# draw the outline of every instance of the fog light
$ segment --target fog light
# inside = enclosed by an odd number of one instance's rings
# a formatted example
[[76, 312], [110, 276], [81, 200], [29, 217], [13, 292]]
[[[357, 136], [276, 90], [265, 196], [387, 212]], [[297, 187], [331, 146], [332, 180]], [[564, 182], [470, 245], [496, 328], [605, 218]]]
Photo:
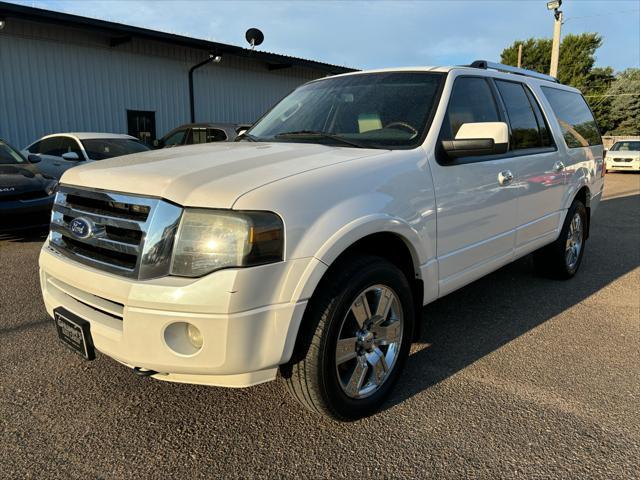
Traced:
[[203, 338], [201, 333], [199, 329], [195, 326], [189, 323], [186, 323], [186, 330], [189, 341], [196, 349], [200, 349], [203, 344]]

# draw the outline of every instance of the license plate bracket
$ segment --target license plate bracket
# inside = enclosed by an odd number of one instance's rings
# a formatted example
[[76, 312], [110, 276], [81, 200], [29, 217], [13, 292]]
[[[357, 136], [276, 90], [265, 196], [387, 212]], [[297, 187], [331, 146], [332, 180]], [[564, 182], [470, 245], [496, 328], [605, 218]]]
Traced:
[[91, 335], [89, 322], [62, 308], [58, 308], [54, 310], [54, 322], [60, 341], [66, 346], [87, 360], [91, 360], [95, 359], [95, 350]]

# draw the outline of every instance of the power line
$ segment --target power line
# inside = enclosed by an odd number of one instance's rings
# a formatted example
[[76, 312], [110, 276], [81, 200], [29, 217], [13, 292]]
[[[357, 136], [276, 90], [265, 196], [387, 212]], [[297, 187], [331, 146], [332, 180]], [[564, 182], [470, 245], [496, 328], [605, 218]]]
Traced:
[[635, 9], [631, 10], [622, 11], [614, 12], [604, 13], [593, 15], [584, 16], [576, 17], [571, 17], [564, 19], [564, 23], [568, 22], [570, 20], [574, 20], [590, 18], [599, 18], [605, 16], [612, 16], [636, 12], [640, 12], [640, 9]]
[[636, 93], [632, 93], [612, 94], [600, 94], [584, 95], [585, 99], [587, 97], [609, 97], [628, 96], [635, 96], [640, 95], [640, 92]]

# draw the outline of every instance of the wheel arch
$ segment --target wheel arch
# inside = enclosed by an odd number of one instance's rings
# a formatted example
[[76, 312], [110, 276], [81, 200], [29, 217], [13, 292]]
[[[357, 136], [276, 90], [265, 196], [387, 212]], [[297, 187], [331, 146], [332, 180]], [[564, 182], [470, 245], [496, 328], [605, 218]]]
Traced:
[[587, 211], [587, 222], [585, 234], [585, 239], [589, 237], [590, 230], [591, 216], [591, 191], [587, 185], [582, 185], [578, 190], [573, 196], [571, 203], [576, 200], [581, 201], [585, 207]]
[[305, 289], [309, 294], [309, 299], [299, 325], [292, 325], [288, 337], [294, 340], [290, 357], [282, 359], [288, 362], [295, 362], [304, 356], [310, 345], [315, 327], [308, 319], [307, 311], [314, 306], [313, 300], [315, 295], [328, 280], [334, 271], [348, 260], [359, 255], [368, 255], [380, 257], [394, 264], [403, 272], [411, 287], [416, 318], [414, 324], [413, 339], [418, 338], [421, 332], [421, 313], [423, 305], [424, 289], [424, 284], [420, 274], [420, 258], [417, 250], [408, 238], [397, 231], [389, 230], [383, 230], [359, 235], [347, 245], [340, 249], [332, 248], [323, 249], [319, 254], [323, 263], [326, 267], [311, 289], [308, 283], [311, 279], [307, 277]]

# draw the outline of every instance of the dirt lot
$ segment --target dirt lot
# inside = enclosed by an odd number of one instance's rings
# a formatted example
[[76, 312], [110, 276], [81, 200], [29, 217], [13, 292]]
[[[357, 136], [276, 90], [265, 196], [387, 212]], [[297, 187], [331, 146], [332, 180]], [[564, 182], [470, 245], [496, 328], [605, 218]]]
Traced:
[[430, 324], [414, 347], [404, 376], [382, 413], [351, 424], [336, 423], [306, 412], [289, 399], [282, 383], [274, 382], [242, 391], [165, 383], [137, 377], [127, 369], [101, 354], [89, 364], [60, 345], [41, 301], [37, 278], [37, 258], [42, 236], [10, 237], [0, 241], [0, 478], [125, 478], [266, 477], [304, 475], [309, 478], [374, 476], [378, 477], [465, 478], [638, 478], [640, 466], [640, 174], [608, 174], [605, 199], [596, 214], [581, 273], [566, 283], [536, 277], [527, 257], [423, 309]]

